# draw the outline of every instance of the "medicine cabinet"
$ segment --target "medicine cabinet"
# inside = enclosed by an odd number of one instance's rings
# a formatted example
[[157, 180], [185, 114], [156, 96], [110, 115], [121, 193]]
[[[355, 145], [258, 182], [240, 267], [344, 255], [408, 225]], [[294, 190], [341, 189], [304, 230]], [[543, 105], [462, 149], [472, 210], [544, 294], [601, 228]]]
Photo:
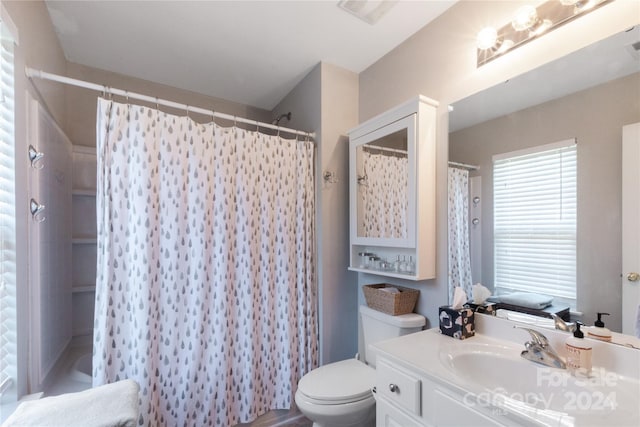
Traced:
[[350, 228], [350, 270], [367, 273], [413, 280], [431, 279], [435, 277], [435, 252], [436, 248], [435, 219], [436, 212], [435, 129], [437, 102], [423, 96], [418, 96], [393, 109], [367, 121], [349, 132]]

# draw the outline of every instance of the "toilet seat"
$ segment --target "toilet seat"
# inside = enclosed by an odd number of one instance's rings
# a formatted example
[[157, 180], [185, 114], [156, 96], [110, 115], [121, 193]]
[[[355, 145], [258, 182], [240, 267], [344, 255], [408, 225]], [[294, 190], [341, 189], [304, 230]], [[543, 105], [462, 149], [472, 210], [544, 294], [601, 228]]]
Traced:
[[373, 398], [372, 391], [375, 381], [375, 370], [362, 362], [355, 359], [350, 359], [325, 365], [315, 369], [303, 376], [298, 385], [298, 393], [302, 394], [307, 402], [319, 405], [336, 405], [350, 403]]

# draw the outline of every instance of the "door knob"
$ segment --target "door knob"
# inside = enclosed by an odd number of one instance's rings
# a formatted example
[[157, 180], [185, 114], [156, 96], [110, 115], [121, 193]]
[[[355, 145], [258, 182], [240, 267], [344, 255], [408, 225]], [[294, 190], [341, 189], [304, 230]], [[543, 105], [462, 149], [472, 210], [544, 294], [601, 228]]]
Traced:
[[636, 272], [630, 272], [632, 273], [628, 273], [626, 277], [628, 281], [632, 282], [636, 282], [640, 280], [640, 274]]
[[391, 383], [390, 385], [389, 383], [389, 390], [393, 393], [397, 392], [399, 389], [399, 387], [395, 384]]

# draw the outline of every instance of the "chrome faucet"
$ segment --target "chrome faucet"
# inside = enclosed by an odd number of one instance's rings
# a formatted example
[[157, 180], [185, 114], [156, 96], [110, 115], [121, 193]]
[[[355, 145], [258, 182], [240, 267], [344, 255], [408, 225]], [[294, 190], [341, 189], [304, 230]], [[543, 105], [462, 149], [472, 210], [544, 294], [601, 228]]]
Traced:
[[567, 332], [574, 332], [576, 328], [576, 327], [575, 323], [568, 323], [566, 322], [560, 317], [556, 314], [555, 313], [551, 313], [552, 319], [553, 317], [555, 329]]
[[521, 353], [521, 357], [526, 359], [546, 366], [564, 369], [566, 368], [566, 364], [558, 354], [554, 351], [546, 337], [541, 333], [533, 329], [517, 326], [513, 326], [516, 328], [526, 330], [531, 336], [531, 341], [527, 341], [525, 344], [525, 349]]

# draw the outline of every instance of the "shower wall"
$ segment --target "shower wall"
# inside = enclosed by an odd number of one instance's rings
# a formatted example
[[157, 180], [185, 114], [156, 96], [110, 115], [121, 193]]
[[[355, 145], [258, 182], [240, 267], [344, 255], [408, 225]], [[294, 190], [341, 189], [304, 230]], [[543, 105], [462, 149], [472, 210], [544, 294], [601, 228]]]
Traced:
[[[44, 157], [29, 168], [28, 193], [23, 202], [30, 205], [39, 204], [45, 206], [43, 211], [29, 219], [29, 260], [30, 264], [29, 287], [31, 304], [29, 313], [30, 323], [30, 342], [29, 363], [31, 370], [29, 385], [32, 392], [41, 390], [51, 370], [71, 339], [71, 291], [70, 287], [71, 257], [71, 185], [72, 179], [71, 142], [60, 128], [39, 102], [30, 97], [28, 105], [28, 141], [36, 150], [43, 153]], [[20, 154], [27, 158], [26, 151]]]
[[473, 284], [482, 283], [482, 200], [481, 187], [482, 177], [479, 175], [469, 177], [469, 229], [469, 240], [472, 281]]

